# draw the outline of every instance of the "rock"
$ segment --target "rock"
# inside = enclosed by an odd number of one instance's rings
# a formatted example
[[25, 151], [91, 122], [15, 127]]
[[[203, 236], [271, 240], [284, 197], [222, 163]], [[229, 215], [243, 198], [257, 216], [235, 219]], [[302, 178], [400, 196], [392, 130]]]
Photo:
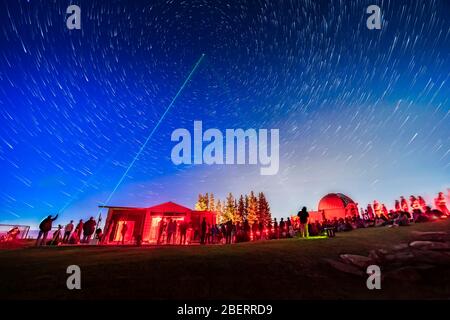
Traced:
[[375, 250], [371, 250], [369, 253], [369, 258], [376, 262], [380, 262], [384, 261], [386, 254], [388, 254], [388, 251], [383, 249], [377, 249]]
[[354, 275], [359, 276], [364, 276], [365, 272], [352, 265], [340, 262], [335, 260], [329, 259], [325, 259], [326, 262], [332, 267], [337, 270], [345, 273]]
[[445, 251], [450, 250], [450, 243], [445, 242], [427, 241], [414, 241], [409, 244], [409, 246], [417, 249], [428, 250], [441, 250]]
[[385, 256], [385, 260], [391, 262], [396, 262], [396, 261], [400, 262], [404, 262], [409, 261], [415, 258], [415, 257], [411, 252], [407, 251], [401, 251], [399, 252], [391, 253]]
[[406, 249], [410, 246], [409, 245], [405, 243], [406, 244], [400, 244], [393, 246], [393, 250], [398, 251]]
[[359, 255], [347, 254], [341, 254], [340, 257], [343, 261], [351, 264], [356, 266], [357, 267], [362, 268], [366, 268], [370, 265], [375, 263], [376, 262], [372, 259], [368, 257]]
[[414, 231], [411, 233], [414, 238], [414, 239], [424, 241], [442, 241], [440, 242], [450, 241], [450, 234], [446, 232], [422, 232]]

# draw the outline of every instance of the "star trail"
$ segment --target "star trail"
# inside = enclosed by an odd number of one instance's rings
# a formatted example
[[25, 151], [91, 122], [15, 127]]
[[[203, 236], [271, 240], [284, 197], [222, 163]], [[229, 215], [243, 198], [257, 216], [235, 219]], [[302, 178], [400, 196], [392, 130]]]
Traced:
[[[391, 207], [399, 195], [421, 194], [429, 201], [439, 192], [450, 188], [450, 0], [346, 1], [293, 0], [289, 1], [132, 1], [14, 1], [0, 0], [0, 222], [36, 224], [43, 216], [60, 212], [63, 220], [84, 218], [96, 214], [98, 206], [115, 190], [109, 204], [128, 206], [148, 206], [170, 200], [193, 207], [198, 193], [211, 192], [223, 199], [228, 192], [247, 193], [252, 190], [265, 192], [275, 218], [292, 214], [304, 205], [316, 210], [318, 200], [327, 192], [343, 192], [363, 206], [376, 199]], [[256, 167], [241, 165], [174, 165], [170, 159], [172, 130], [191, 127], [196, 119], [213, 128], [275, 128], [280, 130], [280, 169], [276, 176], [261, 176]], [[204, 52], [205, 57], [195, 74], [132, 167], [127, 169], [192, 69], [193, 65]], [[71, 3], [81, 7], [81, 30], [67, 30], [66, 9]], [[381, 6], [382, 30], [368, 30], [366, 8], [373, 4]], [[114, 190], [125, 171], [123, 182]]]

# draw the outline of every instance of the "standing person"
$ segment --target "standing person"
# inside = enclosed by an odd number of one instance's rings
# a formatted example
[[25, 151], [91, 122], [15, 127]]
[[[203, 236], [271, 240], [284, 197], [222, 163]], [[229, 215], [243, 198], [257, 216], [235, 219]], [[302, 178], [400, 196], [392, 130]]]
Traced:
[[80, 241], [83, 229], [84, 223], [82, 219], [80, 219], [78, 224], [77, 225], [75, 229], [75, 232], [77, 235], [78, 240], [77, 243]]
[[94, 219], [94, 217], [90, 217], [90, 218], [83, 226], [83, 243], [89, 243], [90, 240], [95, 231], [96, 222]]
[[43, 242], [44, 246], [46, 244], [46, 240], [48, 233], [52, 228], [52, 223], [57, 219], [58, 215], [57, 213], [56, 216], [52, 218], [51, 214], [41, 222], [39, 226], [39, 232], [36, 243], [36, 247], [42, 245]]
[[435, 198], [435, 205], [438, 210], [447, 215], [450, 215], [450, 213], [446, 205], [446, 200], [444, 195], [443, 192], [439, 192], [437, 198]]
[[401, 207], [400, 202], [399, 200], [395, 200], [395, 204], [394, 207], [395, 205], [395, 210], [396, 212], [400, 212], [401, 211]]
[[286, 234], [285, 233], [285, 223], [284, 218], [281, 218], [280, 222], [279, 223], [279, 228], [280, 238], [284, 238]]
[[63, 243], [67, 243], [74, 228], [73, 221], [72, 219], [70, 222], [70, 223], [65, 226], [64, 232]]
[[298, 212], [298, 216], [300, 221], [300, 232], [302, 237], [304, 237], [308, 238], [309, 236], [308, 224], [309, 214], [306, 207], [303, 207], [301, 211]]
[[128, 230], [128, 227], [126, 222], [124, 222], [122, 226], [121, 233], [121, 239], [122, 245], [124, 245], [125, 237]]
[[167, 227], [167, 244], [171, 244], [170, 243], [175, 230], [174, 229], [174, 221], [170, 217]]
[[418, 196], [418, 199], [419, 205], [425, 213], [427, 205], [425, 201], [422, 196]]
[[409, 212], [409, 208], [408, 204], [406, 200], [402, 195], [400, 198], [401, 211], [402, 210], [404, 212]]
[[269, 218], [267, 225], [267, 239], [271, 239], [272, 237], [272, 222]]
[[186, 242], [187, 223], [184, 221], [183, 221], [180, 224], [179, 229], [180, 235], [180, 239], [179, 243], [181, 246], [181, 244], [185, 245], [186, 243]]
[[60, 225], [58, 225], [58, 228], [53, 234], [52, 240], [49, 243], [49, 245], [56, 246], [61, 242], [61, 232], [62, 226]]
[[387, 218], [389, 214], [387, 207], [386, 208], [385, 204], [382, 204], [382, 214]]
[[375, 216], [374, 217], [374, 212], [371, 204], [368, 204], [367, 207], [367, 212], [369, 219], [370, 220], [374, 220]]
[[162, 218], [159, 223], [158, 226], [158, 236], [157, 243], [158, 245], [161, 244], [161, 239], [164, 232], [166, 228], [166, 225], [165, 218]]
[[201, 226], [201, 244], [205, 244], [205, 241], [207, 229], [207, 224], [206, 219], [204, 216], [203, 219]]
[[375, 217], [379, 217], [381, 214], [381, 207], [380, 203], [376, 200], [374, 200], [373, 204], [373, 208], [375, 213]]
[[279, 234], [278, 223], [276, 218], [274, 218], [274, 238], [277, 239], [279, 238]]
[[232, 234], [233, 225], [231, 220], [228, 220], [226, 224], [226, 244], [231, 244]]
[[264, 225], [262, 221], [260, 221], [258, 226], [259, 234], [259, 239], [265, 239], [264, 232]]

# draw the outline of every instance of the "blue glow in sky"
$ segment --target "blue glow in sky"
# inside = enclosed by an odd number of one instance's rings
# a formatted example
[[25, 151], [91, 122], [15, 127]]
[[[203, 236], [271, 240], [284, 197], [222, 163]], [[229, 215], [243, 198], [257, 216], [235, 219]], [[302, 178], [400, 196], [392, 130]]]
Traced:
[[[152, 130], [202, 53], [206, 54], [204, 60], [112, 198], [110, 204], [129, 206], [148, 206], [169, 200], [193, 207], [198, 193], [211, 192], [223, 199], [227, 193], [265, 192], [275, 217], [293, 214], [303, 205], [316, 210], [319, 199], [328, 192], [343, 192], [364, 206], [376, 198], [390, 206], [399, 195], [422, 194], [429, 200], [438, 192], [450, 187], [450, 2], [445, 0], [345, 1], [96, 1], [1, 1], [0, 7], [0, 222], [34, 224], [50, 213], [62, 212], [60, 222], [97, 215], [97, 205], [105, 201]], [[239, 165], [215, 166], [175, 166], [170, 159], [172, 131], [178, 128], [193, 130], [193, 120], [202, 120], [204, 128], [276, 128], [280, 130], [280, 170], [276, 176], [260, 176], [258, 166]], [[383, 20], [382, 30], [367, 30], [365, 9], [372, 4], [380, 4]], [[66, 29], [66, 7], [74, 2], [82, 9], [82, 30]]]

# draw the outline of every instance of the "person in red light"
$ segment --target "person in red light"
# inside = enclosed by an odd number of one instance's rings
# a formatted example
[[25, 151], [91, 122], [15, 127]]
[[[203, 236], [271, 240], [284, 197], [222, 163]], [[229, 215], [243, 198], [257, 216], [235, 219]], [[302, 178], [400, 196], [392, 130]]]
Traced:
[[381, 214], [381, 207], [380, 203], [376, 200], [374, 200], [373, 207], [375, 214], [376, 217], [379, 217]]
[[94, 234], [96, 228], [96, 222], [94, 219], [94, 217], [90, 217], [90, 218], [83, 226], [83, 243], [89, 243], [90, 240], [92, 235]]
[[158, 226], [158, 236], [157, 243], [158, 245], [161, 244], [161, 240], [162, 236], [166, 229], [167, 224], [166, 223], [164, 218], [162, 218], [159, 223]]
[[206, 219], [204, 216], [201, 226], [201, 244], [206, 244], [206, 243], [205, 239], [206, 241], [207, 224]]
[[418, 196], [418, 201], [420, 206], [423, 211], [426, 211], [427, 204], [426, 203], [422, 196]]
[[176, 222], [171, 219], [170, 218], [167, 227], [167, 244], [170, 244], [173, 236], [176, 230]]
[[409, 212], [409, 208], [408, 204], [406, 200], [402, 195], [400, 198], [401, 210], [405, 212]]
[[122, 244], [123, 246], [124, 244], [125, 238], [126, 232], [127, 234], [128, 227], [126, 222], [124, 222], [123, 226], [122, 224], [121, 234], [122, 242], [121, 240]]
[[374, 218], [374, 212], [371, 204], [368, 204], [367, 207], [367, 214], [369, 218], [369, 220], [373, 220]]
[[395, 206], [394, 204], [395, 210], [396, 212], [400, 212], [401, 211], [401, 207], [400, 202], [399, 200], [395, 200]]
[[382, 214], [386, 217], [388, 217], [389, 212], [388, 211], [387, 207], [384, 205], [386, 204], [382, 204]]
[[57, 219], [58, 215], [57, 213], [56, 216], [52, 218], [51, 214], [41, 222], [39, 226], [40, 231], [39, 232], [36, 243], [36, 246], [40, 246], [42, 244], [46, 245], [46, 240], [48, 233], [52, 228], [52, 225], [53, 221]]
[[413, 211], [418, 210], [420, 211], [421, 209], [421, 207], [418, 200], [415, 196], [411, 195], [410, 198], [410, 202], [411, 208]]
[[179, 228], [180, 238], [179, 244], [181, 245], [185, 245], [186, 244], [186, 240], [187, 224], [185, 221], [182, 221], [180, 224]]
[[444, 195], [443, 192], [439, 192], [437, 198], [435, 198], [435, 204], [436, 208], [446, 215], [450, 215], [450, 213], [446, 205], [446, 200]]
[[279, 234], [278, 223], [276, 218], [274, 218], [274, 238], [277, 239], [279, 238]]
[[308, 222], [309, 218], [309, 214], [306, 207], [303, 207], [301, 211], [298, 212], [298, 216], [300, 221], [300, 233], [302, 237], [306, 237], [307, 238], [309, 237]]

